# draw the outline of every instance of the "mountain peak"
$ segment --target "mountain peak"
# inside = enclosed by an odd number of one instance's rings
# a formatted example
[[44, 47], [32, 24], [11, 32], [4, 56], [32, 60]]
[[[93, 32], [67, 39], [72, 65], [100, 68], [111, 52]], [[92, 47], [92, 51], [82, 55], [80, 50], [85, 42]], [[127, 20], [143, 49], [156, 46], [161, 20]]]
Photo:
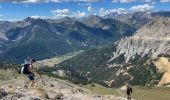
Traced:
[[87, 18], [88, 19], [94, 19], [101, 20], [103, 18], [97, 15], [92, 15]]
[[23, 20], [26, 22], [31, 22], [35, 19], [34, 18], [28, 17]]

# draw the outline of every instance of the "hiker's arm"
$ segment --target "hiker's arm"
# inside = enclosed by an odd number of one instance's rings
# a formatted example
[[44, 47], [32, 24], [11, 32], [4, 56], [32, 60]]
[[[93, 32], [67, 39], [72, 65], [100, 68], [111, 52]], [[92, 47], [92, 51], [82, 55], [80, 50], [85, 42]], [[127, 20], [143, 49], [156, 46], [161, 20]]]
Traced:
[[33, 73], [33, 69], [31, 65], [28, 67], [28, 71], [32, 73]]

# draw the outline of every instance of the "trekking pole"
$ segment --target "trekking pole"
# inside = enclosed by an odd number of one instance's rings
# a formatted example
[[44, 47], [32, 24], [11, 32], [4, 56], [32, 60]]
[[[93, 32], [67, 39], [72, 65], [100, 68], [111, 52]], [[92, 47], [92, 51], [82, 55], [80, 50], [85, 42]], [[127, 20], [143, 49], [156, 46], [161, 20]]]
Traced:
[[39, 73], [40, 78], [43, 85], [46, 86], [46, 84], [42, 78], [42, 75]]
[[[39, 75], [42, 83], [45, 87], [46, 84], [42, 78], [42, 75], [38, 72]], [[37, 65], [38, 63], [41, 67], [45, 66], [37, 62]]]

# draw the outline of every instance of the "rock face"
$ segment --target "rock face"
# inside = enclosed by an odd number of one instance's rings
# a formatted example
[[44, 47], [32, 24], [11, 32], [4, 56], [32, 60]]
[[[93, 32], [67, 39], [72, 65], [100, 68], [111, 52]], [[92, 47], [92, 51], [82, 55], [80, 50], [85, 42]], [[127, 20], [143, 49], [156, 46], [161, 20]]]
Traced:
[[170, 48], [169, 50], [170, 44], [169, 45], [170, 41], [170, 18], [163, 17], [160, 17], [156, 18], [143, 27], [137, 31], [135, 35], [130, 37], [121, 39], [121, 40], [116, 43], [117, 45], [117, 51], [116, 51], [114, 56], [110, 61], [116, 57], [122, 54], [124, 54], [127, 63], [129, 61], [131, 57], [135, 56], [136, 54], [139, 55], [143, 56], [147, 54], [152, 54], [153, 59], [154, 58], [161, 54], [170, 54]]

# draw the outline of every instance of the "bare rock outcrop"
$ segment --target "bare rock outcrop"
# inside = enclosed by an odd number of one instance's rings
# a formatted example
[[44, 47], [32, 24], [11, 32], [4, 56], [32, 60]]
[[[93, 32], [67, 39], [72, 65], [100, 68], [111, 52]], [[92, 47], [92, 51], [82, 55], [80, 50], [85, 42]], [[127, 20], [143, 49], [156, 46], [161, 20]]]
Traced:
[[111, 61], [117, 57], [122, 54], [124, 54], [127, 63], [129, 61], [131, 57], [135, 56], [136, 54], [139, 55], [143, 56], [149, 54], [151, 54], [153, 58], [156, 58], [158, 55], [163, 54], [170, 54], [170, 48], [169, 50], [170, 44], [170, 18], [162, 17], [157, 17], [137, 31], [136, 31], [135, 35], [131, 36], [132, 37], [127, 37], [122, 39], [116, 43], [117, 47], [117, 50], [114, 54], [113, 58], [109, 60]]

